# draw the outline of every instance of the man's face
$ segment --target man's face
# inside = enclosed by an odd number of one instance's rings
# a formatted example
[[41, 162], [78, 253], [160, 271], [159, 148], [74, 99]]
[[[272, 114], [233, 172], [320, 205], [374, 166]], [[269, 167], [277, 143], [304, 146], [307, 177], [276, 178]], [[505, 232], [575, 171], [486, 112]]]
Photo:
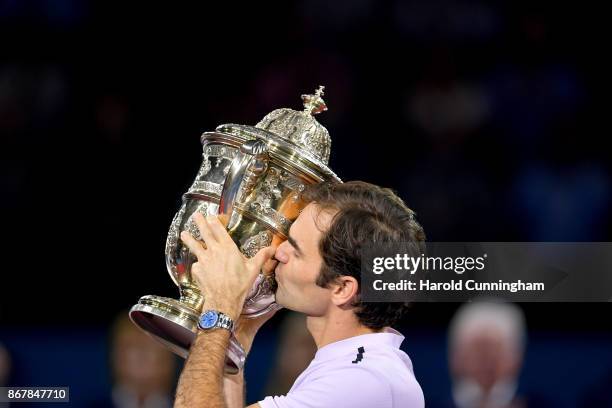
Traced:
[[281, 244], [276, 251], [275, 257], [279, 262], [275, 272], [278, 288], [276, 294], [277, 303], [291, 310], [298, 311], [310, 316], [320, 316], [324, 315], [330, 303], [330, 290], [316, 285], [316, 280], [320, 272], [323, 261], [319, 249], [319, 243], [323, 233], [329, 226], [332, 216], [329, 211], [319, 211], [317, 204], [308, 204], [292, 225], [289, 232], [289, 239]]

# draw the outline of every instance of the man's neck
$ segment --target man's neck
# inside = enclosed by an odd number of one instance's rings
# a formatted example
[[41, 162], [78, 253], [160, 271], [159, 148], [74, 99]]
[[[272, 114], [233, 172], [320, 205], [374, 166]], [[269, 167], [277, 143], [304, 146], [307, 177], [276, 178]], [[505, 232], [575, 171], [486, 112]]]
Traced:
[[371, 329], [359, 323], [352, 311], [350, 314], [343, 313], [326, 316], [317, 317], [307, 316], [307, 327], [313, 338], [318, 349], [332, 343], [360, 335], [375, 333], [380, 331]]

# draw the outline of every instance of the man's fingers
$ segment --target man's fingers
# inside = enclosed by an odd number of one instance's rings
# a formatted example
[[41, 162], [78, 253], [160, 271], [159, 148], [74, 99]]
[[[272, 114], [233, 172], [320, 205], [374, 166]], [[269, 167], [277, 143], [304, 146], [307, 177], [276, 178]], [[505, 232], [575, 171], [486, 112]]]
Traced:
[[208, 216], [206, 219], [207, 223], [215, 237], [218, 242], [223, 243], [229, 244], [231, 242], [233, 245], [233, 242], [227, 231], [225, 227], [217, 216]]
[[193, 237], [192, 235], [185, 231], [181, 231], [180, 237], [183, 242], [196, 257], [200, 260], [205, 256], [205, 250], [200, 242]]
[[259, 250], [257, 254], [252, 258], [248, 261], [251, 267], [251, 270], [257, 273], [262, 270], [263, 265], [274, 256], [276, 249], [270, 246], [271, 247], [266, 247]]
[[275, 269], [278, 264], [277, 260], [273, 258], [271, 258], [265, 262], [262, 268], [262, 271], [264, 275], [271, 275], [272, 273]]
[[200, 232], [202, 238], [208, 247], [215, 244], [217, 240], [216, 239], [207, 222], [203, 215], [199, 213], [193, 214], [193, 219], [197, 226]]

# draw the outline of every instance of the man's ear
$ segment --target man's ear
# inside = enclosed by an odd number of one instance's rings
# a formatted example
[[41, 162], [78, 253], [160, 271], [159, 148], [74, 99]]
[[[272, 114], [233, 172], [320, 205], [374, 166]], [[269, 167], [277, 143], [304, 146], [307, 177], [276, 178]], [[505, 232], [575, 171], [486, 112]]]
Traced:
[[337, 306], [350, 305], [358, 294], [359, 289], [359, 285], [357, 281], [354, 277], [350, 276], [341, 276], [336, 278], [332, 284], [332, 302]]

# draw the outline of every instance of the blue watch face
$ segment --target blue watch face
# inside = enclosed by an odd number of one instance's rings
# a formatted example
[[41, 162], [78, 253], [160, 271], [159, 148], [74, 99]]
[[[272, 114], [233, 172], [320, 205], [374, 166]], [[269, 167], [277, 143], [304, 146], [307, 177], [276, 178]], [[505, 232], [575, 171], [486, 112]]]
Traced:
[[202, 328], [207, 329], [214, 327], [219, 317], [217, 312], [213, 311], [207, 311], [201, 316], [200, 320], [200, 324]]

